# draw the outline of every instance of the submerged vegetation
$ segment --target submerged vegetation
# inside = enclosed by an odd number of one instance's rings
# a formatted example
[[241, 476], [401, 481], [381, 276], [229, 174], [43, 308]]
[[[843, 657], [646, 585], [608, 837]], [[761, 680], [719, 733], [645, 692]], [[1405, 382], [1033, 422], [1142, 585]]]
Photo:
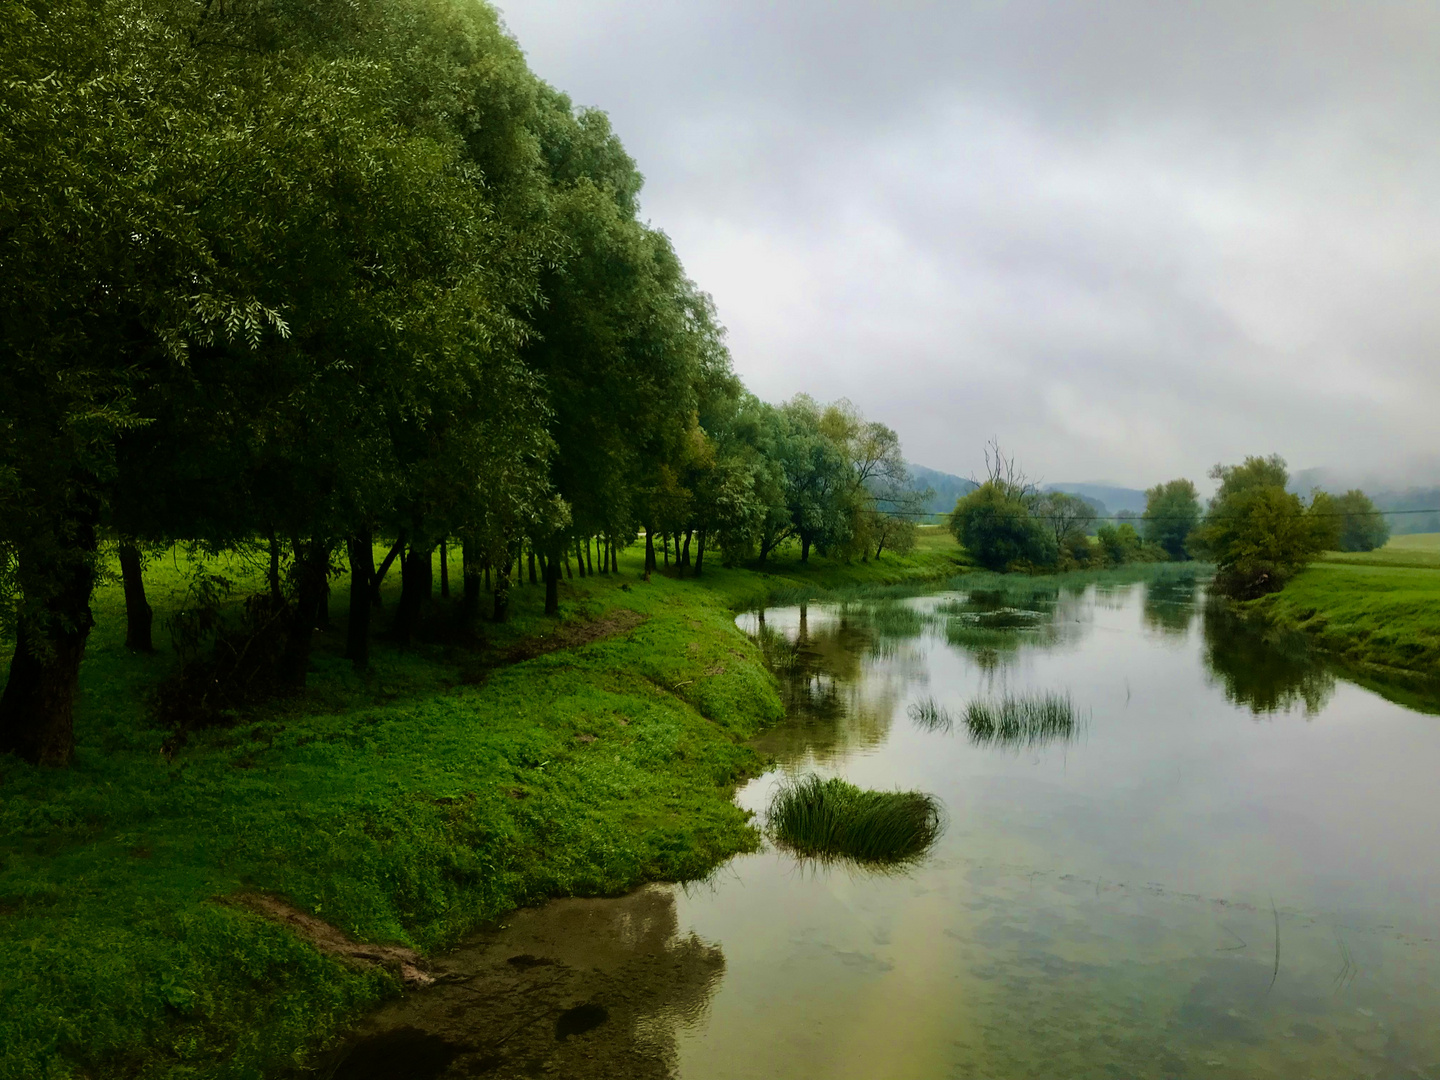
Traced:
[[766, 816], [767, 831], [775, 842], [800, 856], [825, 861], [843, 858], [870, 865], [897, 865], [922, 857], [938, 839], [945, 821], [940, 803], [934, 796], [917, 791], [867, 791], [836, 777], [828, 779], [812, 774], [786, 781], [775, 791]]
[[1032, 747], [1075, 737], [1078, 729], [1077, 712], [1068, 693], [1045, 692], [1025, 695], [1006, 694], [998, 699], [972, 701], [966, 705], [963, 715], [963, 723], [972, 741], [978, 745]]

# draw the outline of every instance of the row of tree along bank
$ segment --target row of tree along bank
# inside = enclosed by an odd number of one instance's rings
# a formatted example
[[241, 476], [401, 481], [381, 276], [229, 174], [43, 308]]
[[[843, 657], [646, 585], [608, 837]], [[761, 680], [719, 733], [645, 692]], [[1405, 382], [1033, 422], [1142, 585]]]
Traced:
[[987, 454], [987, 477], [976, 489], [959, 499], [949, 521], [951, 531], [978, 564], [992, 570], [1059, 570], [1197, 558], [1213, 561], [1217, 565], [1216, 588], [1227, 595], [1246, 599], [1278, 590], [1300, 569], [1325, 550], [1369, 551], [1386, 543], [1390, 528], [1363, 492], [1353, 490], [1337, 497], [1316, 490], [1307, 501], [1287, 490], [1288, 471], [1281, 457], [1250, 457], [1238, 466], [1217, 465], [1209, 474], [1219, 487], [1204, 509], [1194, 482], [1179, 478], [1147, 490], [1145, 512], [1136, 519], [1098, 525], [1095, 507], [1075, 495], [1038, 489], [996, 445]]
[[[269, 590], [245, 604], [245, 626], [224, 628], [215, 613], [234, 583], [201, 572], [181, 635], [192, 653], [254, 684], [302, 685], [336, 565], [351, 565], [349, 656], [365, 665], [379, 582], [397, 572], [404, 586], [387, 631], [402, 643], [425, 630], [436, 547], [457, 541], [464, 550], [462, 596], [470, 616], [503, 619], [518, 566], [536, 565], [553, 614], [563, 564], [603, 575], [643, 529], [650, 571], [657, 537], [669, 537], [686, 572], [700, 573], [709, 552], [763, 559], [781, 543], [860, 554], [905, 547], [913, 531], [898, 439], [845, 405], [759, 403], [736, 379], [709, 299], [686, 277], [667, 238], [637, 216], [641, 177], [602, 113], [582, 110], [533, 75], [492, 8], [474, 0], [323, 0], [305, 5], [165, 0], [6, 0], [0, 50], [0, 585], [5, 634], [16, 642], [0, 710], [0, 747], [40, 762], [68, 761], [77, 674], [92, 622], [89, 598], [114, 548], [125, 580], [132, 648], [148, 649], [153, 631], [142, 576], [147, 555], [181, 541], [201, 552], [250, 551], [268, 564]], [[243, 635], [246, 648], [209, 648], [224, 633]]]

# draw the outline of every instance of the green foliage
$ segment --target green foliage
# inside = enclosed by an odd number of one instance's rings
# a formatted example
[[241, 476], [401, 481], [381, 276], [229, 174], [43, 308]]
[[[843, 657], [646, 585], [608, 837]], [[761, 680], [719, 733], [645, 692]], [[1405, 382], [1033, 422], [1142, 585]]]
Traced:
[[1146, 507], [1143, 517], [1143, 535], [1146, 542], [1162, 548], [1170, 559], [1178, 561], [1187, 557], [1189, 538], [1200, 522], [1201, 512], [1199, 496], [1194, 483], [1184, 478], [1157, 485], [1146, 492]]
[[1364, 492], [1353, 488], [1342, 495], [1331, 497], [1329, 511], [1338, 517], [1338, 536], [1337, 549], [1346, 552], [1369, 552], [1384, 547], [1390, 537], [1390, 526], [1386, 517], [1378, 512], [1373, 502]]
[[1215, 466], [1210, 475], [1220, 483], [1203, 522], [1194, 535], [1194, 547], [1217, 563], [1216, 589], [1235, 598], [1250, 598], [1280, 589], [1290, 577], [1321, 552], [1334, 545], [1337, 519], [1330, 512], [1330, 498], [1318, 494], [1308, 506], [1296, 495], [1285, 490], [1288, 476], [1283, 459], [1275, 456], [1268, 458], [1248, 457], [1241, 466]]
[[942, 807], [933, 796], [920, 792], [884, 792], [863, 790], [839, 778], [825, 779], [813, 774], [783, 783], [773, 796], [766, 817], [767, 830], [775, 842], [804, 857], [825, 860], [845, 858], [864, 864], [891, 865], [914, 861], [924, 855], [937, 840], [944, 825]]
[[1053, 533], [1032, 515], [1024, 497], [991, 479], [960, 499], [950, 517], [950, 531], [978, 565], [990, 570], [1002, 571], [1021, 566], [1052, 566], [1058, 555]]

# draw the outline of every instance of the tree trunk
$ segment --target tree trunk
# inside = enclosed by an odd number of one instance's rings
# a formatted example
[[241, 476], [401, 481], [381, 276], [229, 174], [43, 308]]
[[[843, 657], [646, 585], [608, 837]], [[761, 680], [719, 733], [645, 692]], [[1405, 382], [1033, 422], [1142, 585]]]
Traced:
[[149, 653], [154, 651], [152, 637], [153, 612], [146, 598], [140, 552], [134, 544], [122, 543], [119, 549], [119, 556], [126, 607], [127, 625], [125, 645], [130, 650]]
[[808, 537], [802, 536], [801, 541], [802, 550], [801, 561], [802, 564], [807, 564], [811, 545], [811, 541]]
[[[403, 553], [406, 543], [406, 534], [402, 529], [394, 544], [382, 562], [379, 568], [371, 573], [372, 604], [377, 607], [382, 605], [381, 587], [385, 577], [396, 558]], [[373, 564], [373, 551], [370, 558]]]
[[594, 576], [594, 571], [593, 562], [591, 556], [591, 537], [587, 536], [584, 543], [584, 555], [588, 576]]
[[697, 550], [693, 573], [693, 576], [697, 578], [701, 576], [705, 551], [706, 531], [702, 529], [698, 531], [697, 542]]
[[530, 584], [537, 584], [536, 558], [533, 541], [529, 547], [528, 558], [528, 575]]
[[367, 530], [348, 537], [347, 552], [351, 572], [345, 657], [352, 661], [357, 670], [363, 670], [368, 666], [372, 594], [371, 586], [374, 575], [373, 543], [371, 533]]
[[570, 555], [568, 547], [562, 550], [562, 555], [565, 575], [568, 580], [573, 580], [574, 576], [570, 560]]
[[43, 573], [54, 588], [39, 611], [21, 611], [13, 660], [0, 704], [0, 752], [11, 752], [34, 764], [64, 766], [74, 757], [73, 712], [86, 640], [94, 622], [89, 603], [95, 577], [93, 562], [96, 540], [93, 524], [83, 523], [77, 529], [78, 550], [65, 550], [59, 560], [21, 556], [20, 576], [22, 584], [36, 572]]
[[306, 683], [313, 643], [313, 636], [327, 584], [328, 572], [328, 551], [319, 541], [295, 544], [295, 601], [291, 608], [285, 644], [280, 661], [279, 678], [285, 684], [296, 689], [303, 689]]
[[563, 541], [557, 537], [552, 543], [545, 564], [545, 606], [544, 611], [546, 615], [559, 616], [558, 588], [561, 571], [561, 560], [563, 553]]
[[409, 645], [429, 606], [433, 590], [433, 556], [434, 548], [427, 544], [417, 546], [411, 542], [402, 572], [402, 592], [394, 626], [394, 637], [400, 645]]
[[467, 539], [463, 541], [462, 554], [462, 588], [463, 592], [462, 611], [467, 627], [471, 627], [478, 616], [481, 591], [481, 568], [473, 553], [475, 546], [473, 539]]
[[327, 565], [327, 572], [324, 586], [321, 592], [314, 625], [317, 630], [327, 631], [331, 628], [329, 602], [330, 598], [330, 590]]
[[503, 623], [508, 619], [510, 578], [509, 579], [510, 559], [507, 553], [503, 567], [497, 567], [493, 597], [494, 604], [492, 618], [495, 623]]
[[580, 576], [583, 580], [587, 575], [585, 560], [584, 547], [581, 538], [577, 536], [575, 540], [576, 564]]
[[690, 566], [690, 549], [692, 530], [686, 529], [683, 535], [683, 547], [678, 562], [681, 577], [683, 577], [684, 570]]
[[274, 607], [278, 609], [283, 600], [280, 576], [280, 545], [275, 532], [271, 529], [269, 535], [269, 555], [268, 578], [270, 598]]
[[654, 544], [653, 543], [653, 530], [647, 526], [646, 531], [644, 568], [643, 579], [649, 582], [651, 573], [657, 569]]
[[668, 569], [670, 565], [670, 534], [667, 532], [662, 534], [662, 552], [665, 568]]
[[450, 590], [448, 566], [448, 544], [446, 539], [441, 539], [439, 547], [440, 571], [440, 594], [442, 599], [450, 599]]

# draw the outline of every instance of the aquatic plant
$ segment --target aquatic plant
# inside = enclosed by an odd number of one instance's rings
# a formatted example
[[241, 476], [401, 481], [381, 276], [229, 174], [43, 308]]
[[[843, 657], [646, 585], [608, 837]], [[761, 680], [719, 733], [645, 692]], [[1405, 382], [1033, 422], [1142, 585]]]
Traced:
[[1052, 741], [1074, 737], [1078, 724], [1076, 710], [1068, 693], [1047, 692], [1043, 694], [1016, 696], [1008, 694], [996, 700], [975, 700], [966, 705], [963, 722], [973, 743], [981, 745], [1033, 746]]
[[953, 729], [953, 719], [948, 711], [931, 697], [910, 704], [907, 713], [917, 727], [927, 731], [937, 731], [948, 733]]
[[941, 804], [934, 796], [918, 791], [869, 792], [838, 778], [827, 779], [812, 774], [787, 781], [776, 792], [767, 811], [767, 829], [774, 842], [802, 856], [822, 860], [845, 858], [868, 864], [893, 865], [912, 861], [924, 855], [940, 835], [944, 822]]

